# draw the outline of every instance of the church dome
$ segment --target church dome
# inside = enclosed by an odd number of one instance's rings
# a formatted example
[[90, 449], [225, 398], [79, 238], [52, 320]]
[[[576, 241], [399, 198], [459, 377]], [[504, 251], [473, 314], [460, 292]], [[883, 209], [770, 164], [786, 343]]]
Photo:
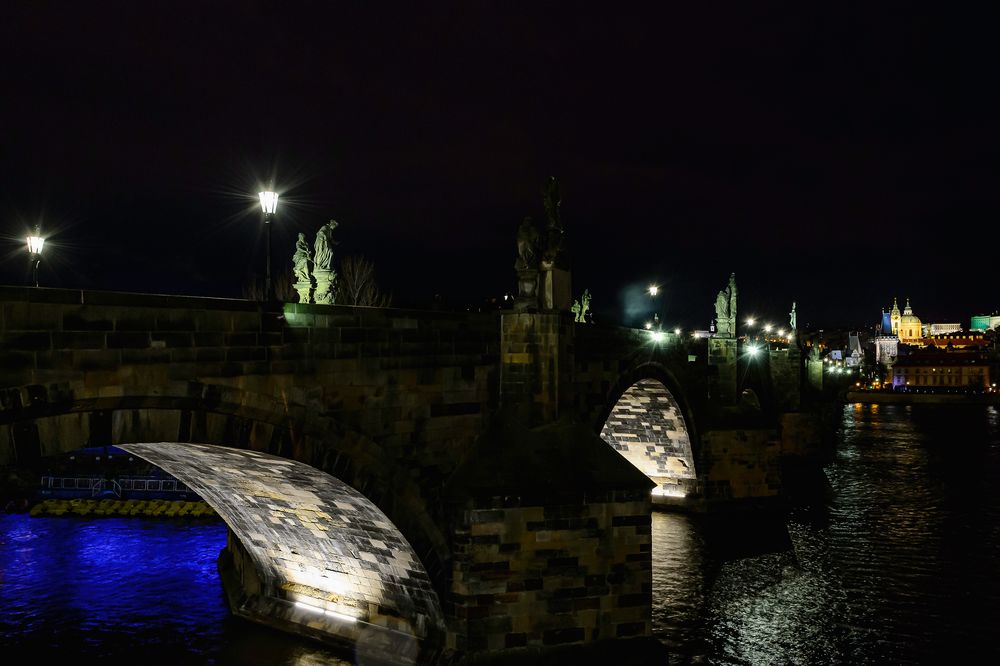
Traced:
[[900, 318], [900, 325], [905, 325], [910, 324], [917, 325], [921, 325], [921, 320], [915, 315], [910, 314], [906, 315], [902, 315]]

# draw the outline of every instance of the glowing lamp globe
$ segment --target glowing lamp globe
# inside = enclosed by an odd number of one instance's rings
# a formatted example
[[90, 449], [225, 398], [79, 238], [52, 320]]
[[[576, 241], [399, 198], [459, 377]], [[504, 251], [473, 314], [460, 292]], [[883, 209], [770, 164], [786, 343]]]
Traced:
[[261, 191], [259, 195], [262, 211], [266, 214], [271, 214], [275, 213], [278, 199], [278, 193], [271, 191]]
[[44, 243], [44, 238], [36, 235], [26, 237], [28, 249], [31, 254], [41, 254]]

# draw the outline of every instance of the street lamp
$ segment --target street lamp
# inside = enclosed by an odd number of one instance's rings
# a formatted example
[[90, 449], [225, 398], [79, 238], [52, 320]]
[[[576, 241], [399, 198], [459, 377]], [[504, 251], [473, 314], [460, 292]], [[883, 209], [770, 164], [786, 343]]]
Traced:
[[271, 191], [262, 191], [258, 193], [264, 218], [266, 230], [266, 252], [265, 293], [265, 300], [269, 302], [272, 298], [271, 287], [271, 221], [276, 209], [278, 197], [278, 193]]
[[40, 231], [36, 228], [34, 235], [30, 235], [26, 239], [32, 267], [32, 281], [35, 287], [38, 287], [38, 268], [45, 239], [39, 235]]
[[[659, 292], [659, 286], [656, 284], [650, 284], [647, 288], [646, 292], [649, 296], [651, 300], [658, 296]], [[659, 308], [655, 305], [653, 308], [653, 324], [658, 332], [661, 328], [658, 313]]]

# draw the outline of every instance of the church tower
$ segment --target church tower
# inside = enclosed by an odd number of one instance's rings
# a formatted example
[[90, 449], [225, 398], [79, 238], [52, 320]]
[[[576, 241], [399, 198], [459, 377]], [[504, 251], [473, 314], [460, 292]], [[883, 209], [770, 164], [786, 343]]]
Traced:
[[898, 337], [899, 335], [899, 331], [901, 315], [898, 305], [897, 299], [894, 297], [893, 307], [890, 312], [891, 334]]

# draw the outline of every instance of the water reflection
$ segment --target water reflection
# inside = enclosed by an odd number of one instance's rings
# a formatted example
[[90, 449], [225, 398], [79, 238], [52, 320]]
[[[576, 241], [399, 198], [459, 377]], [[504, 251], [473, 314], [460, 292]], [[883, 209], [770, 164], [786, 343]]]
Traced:
[[918, 408], [845, 405], [836, 455], [824, 471], [830, 487], [829, 497], [799, 498], [776, 533], [773, 523], [660, 514], [654, 515], [654, 625], [657, 635], [675, 650], [672, 663], [771, 664], [954, 662], [963, 654], [991, 655], [983, 663], [995, 662], [1000, 654], [991, 637], [1000, 615], [1000, 594], [995, 559], [1000, 552], [1000, 505], [994, 492], [1000, 479], [1000, 440], [996, 408]]

